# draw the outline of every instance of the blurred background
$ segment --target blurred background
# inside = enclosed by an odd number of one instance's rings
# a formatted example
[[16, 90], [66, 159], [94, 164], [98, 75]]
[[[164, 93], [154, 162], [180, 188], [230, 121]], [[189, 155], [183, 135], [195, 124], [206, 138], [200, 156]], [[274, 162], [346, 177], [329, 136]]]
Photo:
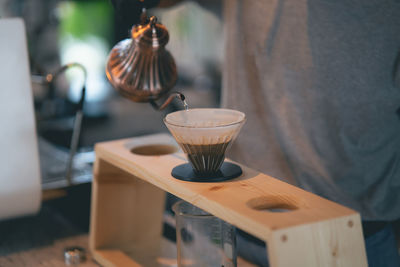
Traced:
[[[82, 87], [86, 82], [86, 93], [78, 152], [75, 159], [74, 179], [78, 182], [90, 180], [90, 170], [85, 171], [85, 162], [93, 160], [93, 145], [97, 142], [167, 131], [162, 121], [166, 113], [182, 108], [180, 103], [172, 103], [166, 111], [156, 111], [148, 103], [135, 103], [121, 97], [111, 86], [105, 77], [105, 66], [108, 54], [116, 43], [126, 38], [130, 38], [130, 28], [139, 21], [140, 11], [135, 5], [124, 7], [123, 12], [115, 9], [109, 0], [71, 1], [40, 0], [0, 0], [0, 17], [22, 17], [26, 25], [38, 131], [40, 137], [41, 163], [45, 188], [49, 188], [61, 186], [65, 168], [48, 167], [55, 164], [45, 162], [59, 158], [65, 161], [70, 147], [75, 113], [81, 95]], [[148, 8], [148, 15], [156, 15], [161, 23], [169, 29], [170, 39], [167, 48], [175, 59], [178, 71], [178, 81], [174, 89], [185, 94], [190, 107], [216, 107], [220, 100], [222, 44], [222, 26], [218, 14], [218, 7], [214, 4], [208, 9], [199, 6], [196, 2], [183, 1], [178, 4], [165, 8]], [[87, 70], [87, 79], [80, 68], [69, 68], [55, 78], [51, 86], [45, 80], [46, 75], [55, 73], [62, 66], [71, 63], [79, 63]], [[57, 146], [58, 151], [53, 149]]]
[[[0, 17], [22, 17], [26, 23], [31, 69], [36, 106], [39, 113], [48, 95], [48, 90], [38, 77], [54, 72], [64, 64], [75, 62], [82, 64], [88, 72], [84, 125], [80, 142], [81, 146], [90, 146], [99, 141], [165, 130], [160, 120], [165, 114], [152, 110], [149, 105], [130, 102], [119, 96], [105, 78], [105, 64], [109, 51], [119, 41], [129, 37], [130, 25], [119, 19], [110, 1], [106, 0], [74, 1], [39, 0], [1, 0]], [[187, 94], [190, 107], [211, 107], [219, 104], [221, 58], [222, 54], [222, 29], [220, 20], [214, 13], [201, 7], [196, 2], [186, 1], [168, 8], [152, 8], [148, 10], [149, 15], [153, 14], [169, 29], [170, 39], [167, 48], [175, 58], [177, 64], [179, 79], [175, 89]], [[82, 71], [71, 68], [63, 76], [58, 78], [55, 90], [56, 97], [74, 103], [79, 102], [83, 80]], [[144, 113], [149, 124], [137, 124], [136, 117], [143, 118]], [[65, 111], [59, 106], [58, 117], [68, 112], [68, 107], [66, 103]], [[98, 131], [96, 126], [103, 126], [107, 123], [106, 131]], [[68, 140], [54, 140], [67, 147]], [[135, 12], [131, 11], [132, 15], [131, 22], [135, 21]], [[45, 117], [49, 114], [39, 114]]]
[[[59, 226], [65, 230], [66, 220], [84, 232], [88, 230], [90, 207], [90, 191], [94, 158], [93, 145], [98, 142], [155, 133], [168, 132], [162, 120], [166, 113], [183, 108], [181, 103], [175, 102], [164, 111], [156, 111], [147, 103], [135, 103], [120, 96], [107, 81], [105, 74], [105, 65], [109, 51], [119, 41], [130, 37], [129, 31], [135, 21], [139, 19], [140, 11], [125, 8], [125, 14], [118, 14], [109, 0], [28, 0], [0, 0], [0, 18], [19, 17], [25, 21], [35, 106], [36, 121], [38, 132], [43, 193], [43, 204], [39, 215], [28, 219], [15, 219], [0, 223], [0, 257], [16, 249], [24, 249], [19, 238], [15, 234], [16, 230], [21, 233], [20, 239], [32, 236], [25, 248], [33, 247], [47, 238], [54, 239], [61, 234], [55, 230]], [[218, 3], [213, 3], [206, 9], [193, 1], [183, 1], [178, 4], [168, 7], [148, 8], [148, 15], [156, 15], [161, 23], [167, 27], [170, 35], [170, 40], [166, 47], [171, 53], [176, 61], [178, 73], [178, 81], [174, 89], [185, 94], [189, 108], [219, 106], [221, 82], [221, 68], [223, 37]], [[86, 84], [86, 95], [83, 112], [83, 117], [77, 150], [73, 157], [72, 186], [66, 183], [67, 162], [71, 152], [71, 143], [75, 117], [84, 84]], [[69, 68], [56, 77], [50, 87], [45, 76], [56, 73], [62, 65], [78, 62], [87, 72], [86, 80], [81, 68]], [[48, 229], [39, 233], [35, 229], [38, 225]], [[73, 232], [68, 229], [62, 235]], [[63, 216], [54, 217], [55, 212]], [[6, 40], [7, 36], [2, 36], [2, 41]]]

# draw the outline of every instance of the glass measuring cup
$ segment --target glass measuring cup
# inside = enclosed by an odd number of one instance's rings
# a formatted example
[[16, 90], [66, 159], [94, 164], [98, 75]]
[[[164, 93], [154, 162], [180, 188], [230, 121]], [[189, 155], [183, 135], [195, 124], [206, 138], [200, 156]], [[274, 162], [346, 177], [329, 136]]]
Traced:
[[177, 238], [177, 254], [178, 267], [189, 266], [198, 267], [202, 266], [237, 267], [236, 256], [236, 250], [235, 227], [191, 204], [182, 200], [175, 203], [172, 208], [175, 213]]

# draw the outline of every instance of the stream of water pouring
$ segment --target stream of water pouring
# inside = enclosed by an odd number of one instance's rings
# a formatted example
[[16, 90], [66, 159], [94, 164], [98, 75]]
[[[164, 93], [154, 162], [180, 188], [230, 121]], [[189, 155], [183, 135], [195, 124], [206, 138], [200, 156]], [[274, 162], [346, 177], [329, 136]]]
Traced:
[[181, 100], [185, 111], [188, 111], [189, 109], [189, 107], [186, 101], [186, 97], [181, 93], [179, 93], [180, 100]]
[[185, 111], [188, 111], [189, 109], [189, 107], [186, 101], [187, 100], [183, 100], [183, 104]]

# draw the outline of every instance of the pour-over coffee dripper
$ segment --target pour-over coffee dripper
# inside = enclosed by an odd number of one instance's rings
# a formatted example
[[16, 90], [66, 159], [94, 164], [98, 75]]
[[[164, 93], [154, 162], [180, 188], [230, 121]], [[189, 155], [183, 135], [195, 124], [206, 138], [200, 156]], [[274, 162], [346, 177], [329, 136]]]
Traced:
[[225, 157], [225, 153], [237, 136], [245, 120], [245, 114], [239, 111], [227, 109], [192, 109], [174, 112], [169, 114], [165, 117], [164, 122], [169, 130], [188, 158], [189, 163], [183, 164], [176, 167], [172, 170], [172, 176], [178, 179], [189, 181], [205, 182], [220, 181], [231, 179], [240, 176], [242, 172], [241, 168], [237, 165], [229, 162], [224, 162]]

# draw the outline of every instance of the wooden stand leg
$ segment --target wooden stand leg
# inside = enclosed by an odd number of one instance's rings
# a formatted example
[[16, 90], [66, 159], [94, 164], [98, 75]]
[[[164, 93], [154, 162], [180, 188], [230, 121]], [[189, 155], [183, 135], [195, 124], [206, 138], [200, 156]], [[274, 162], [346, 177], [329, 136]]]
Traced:
[[341, 267], [367, 267], [366, 254], [363, 244], [362, 229], [358, 213], [353, 215], [340, 218], [328, 221], [294, 227], [292, 228], [275, 231], [268, 243], [268, 253], [271, 267], [307, 266], [308, 267], [332, 266]]
[[[98, 158], [95, 163], [94, 172], [94, 177], [92, 187], [92, 208], [89, 245], [94, 257], [101, 264], [108, 266], [156, 266], [156, 260], [159, 250], [160, 241], [162, 236], [162, 219], [165, 202], [165, 193], [164, 191], [125, 172]], [[119, 255], [123, 253], [117, 251], [123, 251], [126, 255]], [[135, 261], [131, 260], [134, 256]], [[100, 254], [100, 257], [95, 257]]]

